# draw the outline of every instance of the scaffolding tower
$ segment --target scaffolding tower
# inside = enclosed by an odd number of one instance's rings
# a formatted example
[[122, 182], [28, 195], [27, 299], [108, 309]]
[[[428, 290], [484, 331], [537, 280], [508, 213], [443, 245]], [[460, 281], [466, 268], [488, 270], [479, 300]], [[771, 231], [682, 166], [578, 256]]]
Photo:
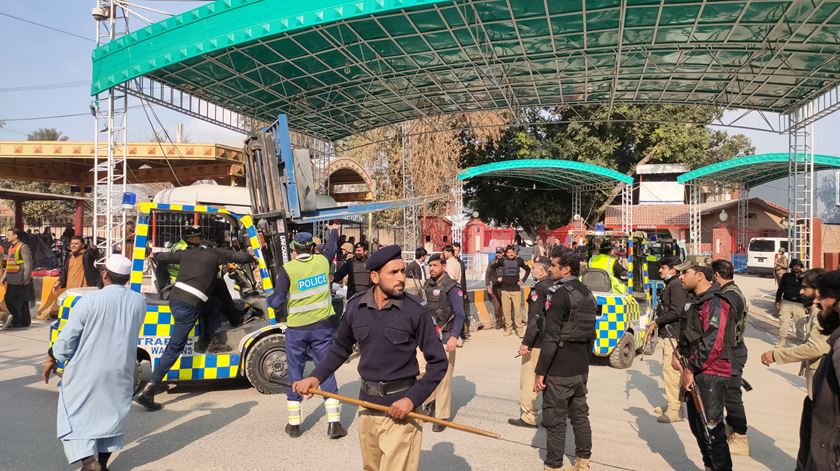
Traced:
[[792, 256], [802, 260], [806, 268], [810, 268], [813, 260], [812, 245], [812, 233], [814, 213], [813, 203], [814, 197], [814, 167], [813, 128], [811, 117], [813, 113], [813, 103], [809, 103], [797, 109], [789, 115], [791, 126], [789, 133], [788, 228], [789, 250]]
[[[417, 206], [411, 206], [403, 209], [403, 234], [402, 249], [406, 251], [412, 251], [420, 245], [419, 241], [418, 220], [419, 215]], [[401, 126], [402, 175], [403, 193], [403, 198], [412, 198], [416, 196], [411, 169], [408, 163], [409, 144], [410, 146], [408, 123], [404, 121]]]
[[[94, 242], [103, 258], [97, 262], [101, 264], [108, 255], [117, 251], [124, 252], [125, 238], [126, 212], [121, 205], [114, 202], [115, 196], [126, 194], [127, 148], [127, 122], [128, 94], [124, 86], [117, 86], [95, 96], [91, 108], [95, 124], [93, 184], [94, 201], [92, 222]], [[94, 15], [96, 22], [96, 39], [97, 47], [114, 40], [129, 33], [129, 20], [127, 11], [118, 0], [109, 1], [97, 0]]]

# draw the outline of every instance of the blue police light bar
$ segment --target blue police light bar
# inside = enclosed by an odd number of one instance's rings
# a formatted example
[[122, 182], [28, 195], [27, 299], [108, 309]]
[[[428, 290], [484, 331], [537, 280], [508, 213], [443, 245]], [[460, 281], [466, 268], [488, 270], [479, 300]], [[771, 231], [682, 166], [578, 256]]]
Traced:
[[125, 192], [122, 196], [122, 207], [125, 209], [131, 209], [135, 207], [136, 201], [136, 194], [131, 192]]
[[604, 234], [605, 230], [605, 227], [603, 223], [597, 223], [595, 226], [594, 232], [597, 234], [601, 235]]

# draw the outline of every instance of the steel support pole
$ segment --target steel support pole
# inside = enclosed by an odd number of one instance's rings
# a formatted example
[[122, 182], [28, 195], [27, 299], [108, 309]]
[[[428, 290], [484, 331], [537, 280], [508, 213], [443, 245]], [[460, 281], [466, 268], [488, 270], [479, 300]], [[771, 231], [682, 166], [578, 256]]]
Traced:
[[701, 244], [701, 210], [700, 205], [701, 201], [701, 186], [699, 182], [695, 181], [688, 185], [689, 187], [689, 224], [690, 228], [689, 241], [689, 253], [693, 255], [699, 255]]
[[792, 112], [789, 117], [791, 124], [789, 131], [789, 168], [788, 191], [788, 243], [791, 256], [802, 260], [806, 268], [810, 268], [814, 256], [812, 249], [814, 206], [814, 171], [813, 126], [810, 118], [813, 113], [814, 103], [809, 103]]
[[[453, 207], [452, 230], [451, 237], [452, 243], [462, 243], [462, 238], [464, 227], [466, 220], [464, 213], [463, 198], [464, 193], [462, 180], [456, 178], [455, 184], [453, 190]], [[465, 252], [465, 247], [462, 246], [462, 252]]]
[[575, 186], [572, 191], [572, 219], [573, 223], [580, 224], [582, 221], [583, 216], [582, 213], [582, 186]]
[[621, 221], [621, 230], [624, 232], [632, 232], [633, 220], [632, 214], [633, 210], [633, 189], [632, 184], [625, 184], [622, 190]]
[[738, 199], [736, 229], [736, 252], [746, 252], [748, 241], [748, 235], [747, 230], [749, 226], [749, 189], [746, 183], [740, 183], [738, 186]]
[[[412, 251], [420, 245], [419, 241], [418, 224], [418, 211], [416, 206], [411, 206], [403, 209], [403, 245], [402, 249], [406, 251]], [[408, 128], [407, 123], [404, 122], [401, 127], [402, 159], [403, 197], [408, 198], [416, 196], [414, 189], [413, 180], [410, 167], [407, 161], [409, 154], [408, 148], [409, 144]]]

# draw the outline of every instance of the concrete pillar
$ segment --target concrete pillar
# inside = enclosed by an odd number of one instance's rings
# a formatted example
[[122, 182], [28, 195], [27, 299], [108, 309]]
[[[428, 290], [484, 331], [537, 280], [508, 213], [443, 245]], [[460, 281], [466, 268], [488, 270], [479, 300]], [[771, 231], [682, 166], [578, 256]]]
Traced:
[[824, 259], [821, 241], [823, 233], [823, 225], [821, 219], [822, 218], [814, 217], [812, 221], [811, 236], [811, 249], [813, 254], [810, 268], [819, 268], [824, 267]]
[[23, 211], [23, 200], [14, 200], [14, 227], [18, 229], [23, 230], [24, 226]]

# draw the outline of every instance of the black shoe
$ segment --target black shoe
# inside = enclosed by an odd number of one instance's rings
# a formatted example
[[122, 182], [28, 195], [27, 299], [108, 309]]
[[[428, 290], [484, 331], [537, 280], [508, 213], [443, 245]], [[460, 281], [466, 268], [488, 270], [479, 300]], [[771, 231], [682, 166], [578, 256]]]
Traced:
[[162, 405], [158, 403], [154, 402], [155, 388], [157, 387], [157, 383], [149, 382], [141, 391], [134, 396], [133, 400], [148, 411], [156, 411], [162, 409]]
[[537, 425], [532, 425], [524, 421], [520, 418], [517, 418], [513, 419], [508, 419], [508, 423], [515, 426], [535, 429], [538, 428]]
[[327, 434], [329, 438], [334, 439], [339, 439], [347, 435], [347, 432], [340, 422], [330, 422], [328, 425], [328, 429]]
[[287, 424], [285, 427], [285, 432], [292, 438], [297, 438], [301, 436], [300, 426], [298, 425], [293, 425]]
[[194, 351], [200, 353], [205, 353], [209, 345], [210, 341], [209, 339], [203, 336], [199, 338], [199, 340], [195, 342], [194, 347]]
[[435, 432], [441, 432], [445, 430], [446, 428], [445, 426], [437, 424], [434, 424], [432, 428], [432, 431]]

